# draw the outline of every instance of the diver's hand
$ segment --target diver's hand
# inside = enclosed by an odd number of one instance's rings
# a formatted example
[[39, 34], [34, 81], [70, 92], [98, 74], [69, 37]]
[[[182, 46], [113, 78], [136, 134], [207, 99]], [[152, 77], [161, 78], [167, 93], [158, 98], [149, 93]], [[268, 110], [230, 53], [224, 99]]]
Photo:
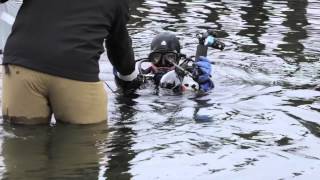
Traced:
[[160, 81], [160, 87], [163, 88], [177, 90], [181, 87], [181, 80], [178, 75], [175, 71], [176, 70], [172, 70], [168, 72], [163, 75]]
[[143, 77], [136, 72], [136, 71], [129, 75], [126, 75], [126, 76], [119, 74], [114, 68], [113, 72], [115, 77], [115, 81], [116, 85], [120, 88], [123, 94], [128, 95], [135, 93], [136, 90], [142, 85], [143, 81]]
[[209, 60], [205, 57], [200, 56], [198, 60], [195, 62], [194, 67], [195, 65], [193, 72], [192, 71], [193, 78], [199, 85], [199, 89], [206, 92], [214, 88], [214, 84], [211, 79], [212, 67], [212, 66]]

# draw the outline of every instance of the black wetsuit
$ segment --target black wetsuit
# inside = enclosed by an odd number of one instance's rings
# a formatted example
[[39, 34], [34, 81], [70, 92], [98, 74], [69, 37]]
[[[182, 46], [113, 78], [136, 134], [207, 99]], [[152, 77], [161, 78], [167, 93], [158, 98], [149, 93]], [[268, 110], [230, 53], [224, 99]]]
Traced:
[[[101, 55], [104, 51], [104, 42], [107, 49], [109, 60], [122, 75], [127, 75], [133, 73], [135, 66], [134, 57], [130, 38], [126, 26], [129, 16], [128, 0], [24, 0], [17, 16], [10, 35], [5, 46], [3, 64], [13, 64], [18, 65], [42, 72], [71, 79], [89, 82], [94, 82], [98, 81], [99, 67], [98, 61]], [[0, 2], [5, 2], [8, 0], [0, 0]]]

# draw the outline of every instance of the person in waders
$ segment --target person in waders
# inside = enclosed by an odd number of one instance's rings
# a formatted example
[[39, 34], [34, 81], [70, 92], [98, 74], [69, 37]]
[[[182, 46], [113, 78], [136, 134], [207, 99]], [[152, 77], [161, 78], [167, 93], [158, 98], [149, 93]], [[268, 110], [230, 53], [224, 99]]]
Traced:
[[[141, 83], [137, 77], [138, 73], [135, 69], [134, 55], [130, 38], [126, 26], [129, 16], [128, 0], [30, 0], [22, 3], [12, 27], [12, 31], [7, 40], [3, 53], [3, 72], [2, 107], [3, 119], [11, 123], [22, 124], [45, 124], [50, 122], [52, 113], [57, 121], [76, 124], [89, 124], [107, 121], [107, 95], [102, 81], [98, 78], [99, 70], [98, 60], [106, 47], [109, 60], [116, 70], [117, 81], [121, 82], [123, 92], [133, 92]], [[0, 0], [1, 4], [9, 0]]]

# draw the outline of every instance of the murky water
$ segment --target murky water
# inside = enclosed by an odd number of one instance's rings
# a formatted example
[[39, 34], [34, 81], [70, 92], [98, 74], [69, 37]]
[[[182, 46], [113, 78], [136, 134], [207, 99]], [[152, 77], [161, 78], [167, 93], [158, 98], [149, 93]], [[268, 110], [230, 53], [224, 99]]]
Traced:
[[[320, 50], [320, 2], [316, 0], [288, 0], [284, 1], [244, 0], [239, 1], [225, 0], [196, 0], [192, 1], [162, 0], [130, 0], [132, 16], [129, 27], [134, 42], [136, 58], [145, 57], [149, 51], [149, 45], [153, 36], [165, 30], [174, 31], [179, 37], [183, 46], [183, 52], [189, 55], [194, 55], [196, 46], [195, 34], [209, 28], [214, 28], [227, 46], [225, 51], [209, 50], [209, 58], [215, 62], [214, 71], [215, 90], [209, 95], [203, 96], [187, 93], [181, 96], [163, 95], [155, 95], [152, 90], [141, 90], [138, 98], [128, 99], [110, 93], [109, 111], [110, 117], [108, 124], [85, 126], [64, 125], [58, 124], [52, 127], [42, 126], [13, 126], [5, 124], [1, 125], [0, 138], [2, 152], [0, 156], [0, 172], [3, 179], [133, 179], [141, 180], [158, 179], [170, 180], [177, 179], [197, 179], [201, 180], [224, 179], [320, 179], [320, 64], [319, 60]], [[102, 60], [102, 75], [110, 85], [114, 87], [108, 64]]]

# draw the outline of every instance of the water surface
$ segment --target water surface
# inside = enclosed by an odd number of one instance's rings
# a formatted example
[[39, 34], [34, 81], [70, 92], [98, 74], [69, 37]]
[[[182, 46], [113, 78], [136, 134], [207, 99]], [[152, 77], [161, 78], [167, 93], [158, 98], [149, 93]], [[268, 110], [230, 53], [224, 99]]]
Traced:
[[[320, 169], [320, 64], [319, 60], [320, 50], [320, 2], [316, 0], [259, 0], [243, 0], [239, 1], [223, 0], [196, 0], [192, 1], [162, 0], [130, 0], [131, 18], [128, 28], [133, 39], [136, 58], [146, 57], [153, 36], [164, 31], [173, 31], [180, 39], [183, 46], [182, 52], [194, 56], [197, 41], [195, 35], [209, 28], [215, 29], [223, 42], [227, 43], [224, 51], [210, 50], [208, 57], [215, 62], [213, 75], [216, 87], [214, 91], [203, 97], [190, 92], [180, 96], [165, 94], [155, 94], [153, 90], [145, 89], [138, 92], [140, 96], [132, 99], [121, 97], [109, 91], [109, 124], [79, 126], [58, 124], [51, 126], [36, 126], [30, 127], [6, 125], [1, 125], [0, 138], [2, 152], [0, 156], [0, 169], [3, 179], [135, 179], [139, 180], [162, 179], [197, 179], [201, 180], [226, 179], [319, 179]], [[102, 77], [114, 88], [110, 66], [102, 57], [101, 65]]]

